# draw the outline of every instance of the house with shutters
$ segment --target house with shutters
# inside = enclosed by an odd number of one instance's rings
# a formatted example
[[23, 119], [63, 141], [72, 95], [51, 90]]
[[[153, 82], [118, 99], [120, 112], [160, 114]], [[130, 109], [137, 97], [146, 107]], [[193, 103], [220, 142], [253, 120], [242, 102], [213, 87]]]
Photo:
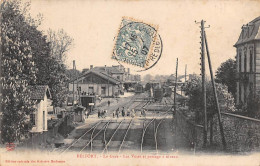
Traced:
[[245, 104], [251, 99], [257, 95], [260, 95], [260, 17], [258, 17], [253, 20], [245, 25], [242, 26], [242, 30], [239, 37], [238, 41], [235, 43], [234, 47], [236, 47], [236, 52], [237, 52], [236, 56], [237, 68], [237, 84], [236, 103], [237, 105], [241, 104]]
[[33, 126], [31, 131], [29, 132], [36, 133], [46, 131], [48, 130], [47, 119], [47, 115], [48, 113], [47, 108], [51, 103], [51, 94], [48, 86], [46, 85], [33, 85], [35, 86], [31, 86], [27, 87], [30, 89], [30, 98], [31, 100], [35, 100], [36, 104], [34, 106], [35, 110], [34, 112], [30, 114], [30, 119], [31, 123]]

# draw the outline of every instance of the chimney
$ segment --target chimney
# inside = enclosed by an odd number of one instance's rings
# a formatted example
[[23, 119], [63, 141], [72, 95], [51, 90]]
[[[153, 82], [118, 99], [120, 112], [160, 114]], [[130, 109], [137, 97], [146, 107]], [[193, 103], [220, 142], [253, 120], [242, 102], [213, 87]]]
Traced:
[[105, 72], [107, 72], [107, 68], [105, 64]]
[[93, 68], [93, 65], [90, 65], [90, 70], [94, 69]]

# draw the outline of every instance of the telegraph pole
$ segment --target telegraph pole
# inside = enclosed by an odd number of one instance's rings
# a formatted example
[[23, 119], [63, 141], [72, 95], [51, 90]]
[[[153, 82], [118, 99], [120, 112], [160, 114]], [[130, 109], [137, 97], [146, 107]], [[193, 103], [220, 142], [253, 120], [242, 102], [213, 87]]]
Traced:
[[175, 83], [174, 96], [174, 110], [176, 113], [176, 98], [177, 88], [177, 84], [178, 70], [178, 59], [177, 57], [176, 64], [176, 76]]
[[185, 85], [187, 80], [187, 78], [186, 80], [187, 74], [187, 63], [185, 66]]
[[[204, 43], [205, 39], [204, 30], [204, 25], [205, 21], [203, 20], [201, 20], [200, 24], [201, 24], [200, 28], [201, 28], [201, 46], [201, 68], [202, 84], [202, 100], [204, 116], [204, 122], [203, 139], [203, 147], [205, 148], [207, 145], [207, 117], [206, 100], [206, 92], [205, 75], [205, 52]], [[195, 23], [197, 23], [196, 20]]]
[[220, 130], [222, 141], [223, 147], [225, 151], [226, 149], [226, 143], [224, 133], [223, 126], [221, 118], [221, 114], [220, 111], [218, 98], [215, 84], [213, 73], [212, 69], [210, 56], [207, 42], [206, 33], [207, 32], [204, 32], [205, 40], [205, 42], [207, 54], [209, 67], [211, 78], [213, 89], [214, 95], [216, 106], [218, 113], [218, 119]]
[[[73, 103], [72, 105], [74, 106], [74, 99], [75, 99], [74, 92], [75, 91], [74, 88], [75, 83], [74, 82], [75, 82], [75, 78], [73, 77], [73, 99], [72, 103]], [[75, 60], [73, 60], [73, 72], [75, 75], [74, 71], [75, 73]]]

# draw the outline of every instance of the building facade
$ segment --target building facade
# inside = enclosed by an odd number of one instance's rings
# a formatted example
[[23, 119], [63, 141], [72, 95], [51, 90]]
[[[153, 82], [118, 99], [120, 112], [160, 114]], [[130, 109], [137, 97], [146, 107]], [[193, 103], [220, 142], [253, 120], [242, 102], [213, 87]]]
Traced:
[[29, 131], [33, 133], [46, 131], [48, 130], [47, 117], [48, 112], [47, 108], [50, 104], [51, 103], [49, 99], [51, 99], [51, 95], [49, 89], [47, 85], [34, 85], [36, 86], [31, 86], [29, 87], [31, 91], [30, 99], [36, 101], [36, 104], [34, 105], [35, 111], [31, 114], [30, 115], [30, 120], [33, 126], [31, 131]]
[[[110, 76], [105, 73], [100, 72], [95, 70], [89, 70], [82, 75], [76, 80], [74, 80], [74, 94], [77, 90], [78, 89], [82, 95], [96, 95], [104, 97], [112, 96], [116, 96], [120, 94], [122, 91], [122, 86], [121, 81]], [[69, 84], [69, 91], [72, 92], [73, 92], [73, 82], [72, 80]]]
[[236, 103], [237, 105], [244, 104], [245, 104], [251, 99], [257, 95], [260, 95], [260, 27], [259, 29], [260, 23], [260, 16], [247, 24], [242, 26], [242, 30], [238, 40], [234, 46], [236, 47], [237, 77], [237, 84]]

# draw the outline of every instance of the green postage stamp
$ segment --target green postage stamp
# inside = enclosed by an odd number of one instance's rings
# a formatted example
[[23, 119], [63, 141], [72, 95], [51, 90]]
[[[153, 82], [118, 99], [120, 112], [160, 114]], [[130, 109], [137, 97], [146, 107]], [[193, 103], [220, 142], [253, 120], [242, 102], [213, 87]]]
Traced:
[[123, 17], [118, 33], [116, 39], [115, 45], [113, 51], [112, 59], [125, 63], [140, 67], [146, 69], [151, 68], [160, 58], [162, 51], [162, 44], [161, 39], [158, 33], [158, 26], [153, 25], [144, 23], [130, 18]]

